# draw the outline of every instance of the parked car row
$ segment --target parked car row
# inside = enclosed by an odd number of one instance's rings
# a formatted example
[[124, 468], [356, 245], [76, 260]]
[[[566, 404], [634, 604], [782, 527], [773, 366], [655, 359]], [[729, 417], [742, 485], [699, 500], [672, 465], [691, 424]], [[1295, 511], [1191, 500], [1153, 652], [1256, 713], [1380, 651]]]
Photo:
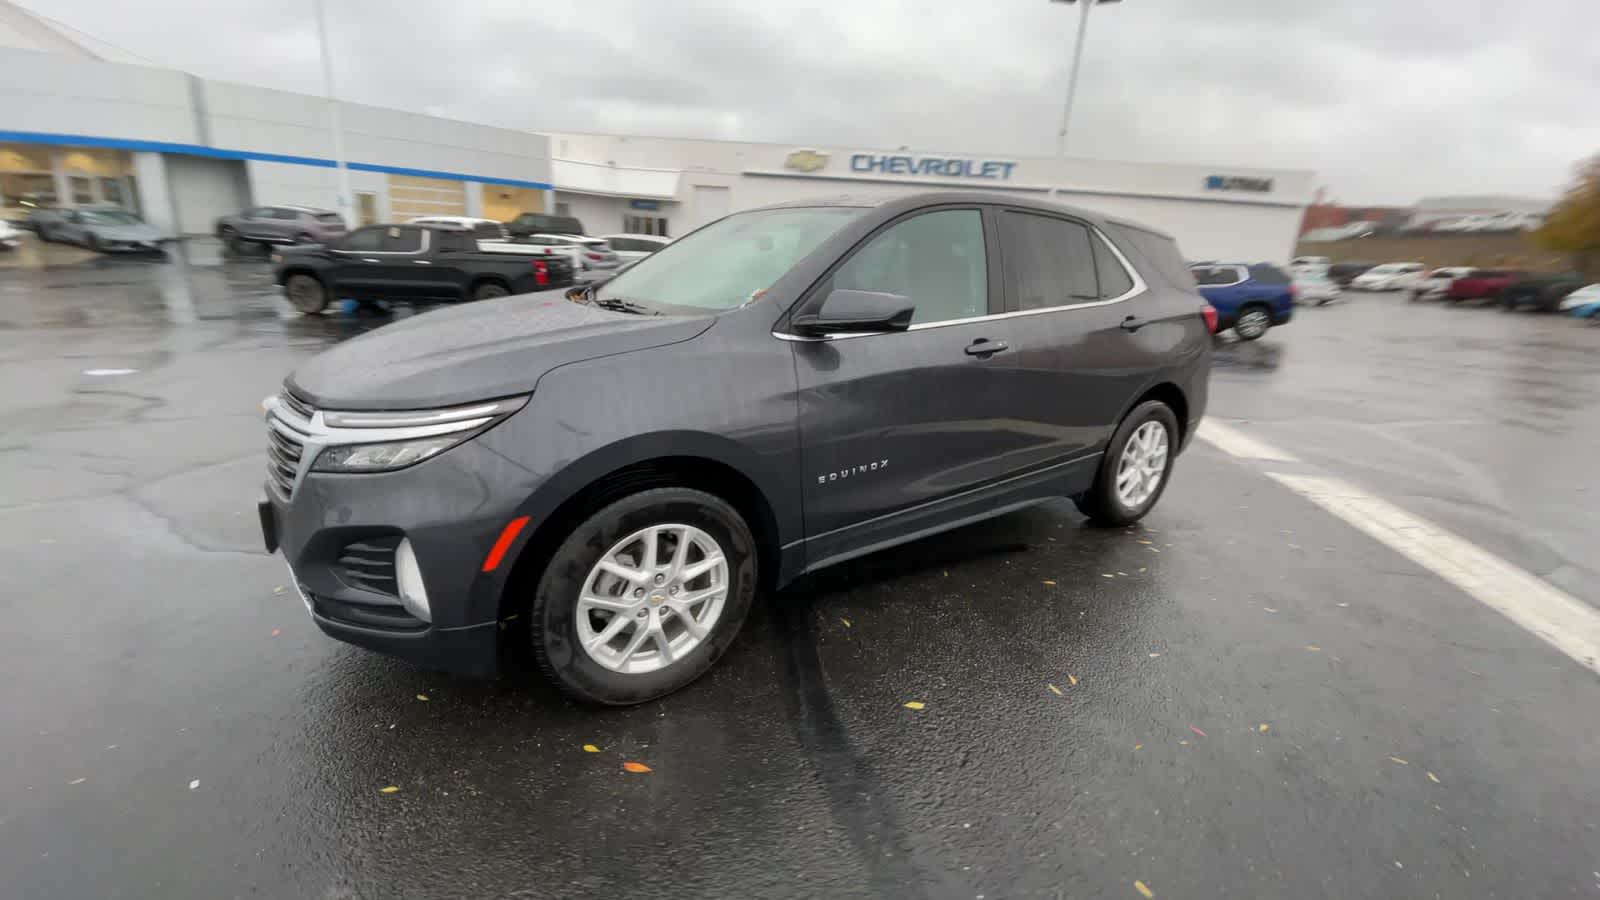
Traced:
[[174, 238], [131, 212], [116, 207], [81, 207], [66, 209], [37, 209], [30, 215], [29, 224], [42, 243], [58, 242], [75, 244], [97, 252], [134, 251], [156, 251]]
[[[1540, 274], [1509, 268], [1445, 267], [1424, 272], [1404, 287], [1411, 301], [1436, 300], [1459, 302], [1471, 300], [1486, 301], [1509, 311], [1525, 308], [1542, 312], [1571, 311], [1586, 318], [1594, 316], [1593, 299], [1600, 299], [1600, 285], [1576, 273]], [[1566, 300], [1575, 295], [1579, 299], [1569, 304]]]

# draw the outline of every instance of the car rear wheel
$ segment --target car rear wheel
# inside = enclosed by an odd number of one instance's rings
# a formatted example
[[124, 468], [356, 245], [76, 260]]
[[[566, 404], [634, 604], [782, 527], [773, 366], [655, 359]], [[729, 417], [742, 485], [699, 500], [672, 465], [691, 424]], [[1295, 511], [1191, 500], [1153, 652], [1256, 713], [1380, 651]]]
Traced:
[[705, 673], [733, 641], [753, 601], [757, 582], [757, 556], [752, 532], [737, 511], [718, 497], [685, 487], [647, 490], [609, 504], [586, 519], [559, 545], [538, 581], [530, 612], [532, 651], [540, 670], [568, 695], [585, 702], [604, 705], [627, 705], [648, 701], [684, 687]]
[[290, 276], [285, 283], [285, 293], [292, 305], [299, 311], [305, 314], [320, 314], [327, 306], [327, 292], [322, 282], [313, 275], [298, 273]]
[[472, 300], [483, 300], [507, 296], [511, 293], [509, 288], [499, 282], [484, 282], [475, 286], [472, 292]]
[[1178, 421], [1171, 408], [1160, 401], [1147, 401], [1134, 409], [1117, 429], [1102, 460], [1093, 487], [1074, 503], [1095, 524], [1111, 526], [1129, 525], [1142, 519], [1156, 503], [1164, 491], [1175, 457], [1178, 444]]
[[1235, 322], [1234, 330], [1241, 340], [1250, 341], [1256, 340], [1266, 333], [1271, 325], [1271, 316], [1263, 306], [1251, 306], [1242, 311]]

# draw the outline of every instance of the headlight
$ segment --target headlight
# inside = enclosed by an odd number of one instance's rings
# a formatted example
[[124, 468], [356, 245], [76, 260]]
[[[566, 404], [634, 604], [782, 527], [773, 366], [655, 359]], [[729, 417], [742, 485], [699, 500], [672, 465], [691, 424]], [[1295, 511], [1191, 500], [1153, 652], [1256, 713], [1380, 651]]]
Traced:
[[476, 436], [526, 405], [527, 395], [443, 409], [372, 412], [322, 411], [320, 415], [326, 430], [327, 445], [315, 459], [311, 470], [320, 472], [369, 473], [397, 470], [422, 462]]

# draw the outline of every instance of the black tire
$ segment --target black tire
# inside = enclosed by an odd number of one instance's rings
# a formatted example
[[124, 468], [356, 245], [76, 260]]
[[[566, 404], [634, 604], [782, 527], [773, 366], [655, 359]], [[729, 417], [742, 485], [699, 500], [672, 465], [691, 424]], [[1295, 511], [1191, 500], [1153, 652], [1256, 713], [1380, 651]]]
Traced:
[[326, 286], [315, 276], [301, 272], [293, 274], [286, 279], [284, 287], [285, 295], [297, 310], [308, 315], [319, 314], [325, 310], [328, 301]]
[[1271, 326], [1271, 313], [1268, 307], [1262, 304], [1256, 303], [1247, 305], [1240, 310], [1235, 320], [1234, 329], [1237, 336], [1243, 341], [1255, 341], [1267, 333]]
[[[1142, 519], [1160, 499], [1168, 483], [1179, 446], [1179, 428], [1176, 416], [1170, 407], [1159, 401], [1146, 401], [1130, 412], [1116, 430], [1099, 467], [1094, 483], [1086, 493], [1074, 500], [1077, 507], [1095, 525], [1113, 527], [1130, 525]], [[1134, 507], [1126, 506], [1117, 495], [1116, 487], [1117, 473], [1124, 449], [1133, 434], [1140, 426], [1149, 421], [1159, 422], [1165, 429], [1168, 443], [1167, 457], [1159, 485], [1145, 501]]]
[[[613, 502], [593, 514], [570, 533], [553, 554], [540, 577], [528, 611], [533, 655], [539, 668], [562, 692], [585, 703], [616, 706], [642, 703], [676, 691], [703, 675], [734, 640], [753, 602], [758, 581], [757, 554], [754, 538], [746, 522], [731, 505], [711, 494], [687, 488], [668, 487], [643, 491]], [[623, 674], [603, 666], [578, 644], [577, 600], [593, 567], [618, 543], [643, 528], [667, 523], [692, 525], [708, 534], [721, 548], [728, 565], [728, 589], [722, 612], [704, 639], [680, 659], [654, 672]]]
[[472, 292], [472, 300], [483, 300], [507, 296], [511, 294], [510, 288], [501, 282], [495, 281], [485, 281], [474, 286]]

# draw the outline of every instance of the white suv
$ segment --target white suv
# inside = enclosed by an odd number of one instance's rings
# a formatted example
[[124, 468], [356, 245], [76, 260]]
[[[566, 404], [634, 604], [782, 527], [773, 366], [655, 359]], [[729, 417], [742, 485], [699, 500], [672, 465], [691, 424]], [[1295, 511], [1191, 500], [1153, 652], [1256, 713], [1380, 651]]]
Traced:
[[1420, 262], [1384, 263], [1358, 275], [1351, 283], [1351, 288], [1357, 290], [1380, 291], [1396, 290], [1410, 287], [1414, 278], [1427, 268]]

